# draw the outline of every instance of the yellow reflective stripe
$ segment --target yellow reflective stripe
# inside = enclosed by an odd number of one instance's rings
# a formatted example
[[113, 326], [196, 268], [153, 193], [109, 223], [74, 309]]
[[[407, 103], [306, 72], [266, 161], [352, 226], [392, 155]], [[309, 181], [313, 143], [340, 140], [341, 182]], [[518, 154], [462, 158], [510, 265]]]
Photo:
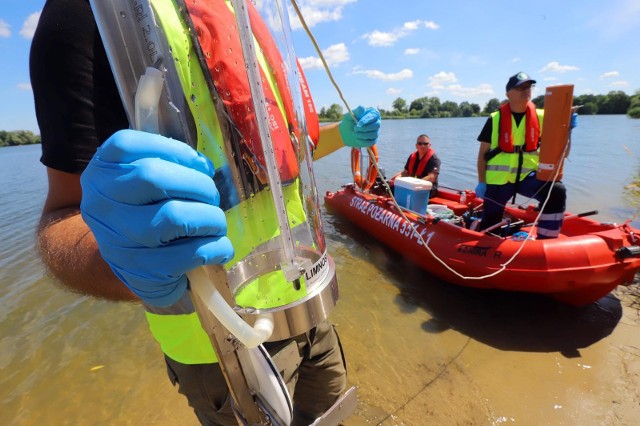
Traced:
[[181, 16], [177, 7], [173, 1], [151, 0], [152, 5], [156, 13], [156, 17], [172, 50], [171, 54], [182, 85], [182, 90], [187, 100], [191, 113], [194, 118], [197, 134], [197, 149], [208, 157], [217, 169], [229, 163], [223, 150], [223, 137], [213, 101], [190, 36], [188, 28]]
[[218, 361], [209, 338], [203, 329], [200, 323], [196, 313], [177, 315], [161, 315], [145, 312], [151, 332], [154, 337], [159, 343], [163, 352], [173, 360], [186, 364], [193, 364], [214, 363]]

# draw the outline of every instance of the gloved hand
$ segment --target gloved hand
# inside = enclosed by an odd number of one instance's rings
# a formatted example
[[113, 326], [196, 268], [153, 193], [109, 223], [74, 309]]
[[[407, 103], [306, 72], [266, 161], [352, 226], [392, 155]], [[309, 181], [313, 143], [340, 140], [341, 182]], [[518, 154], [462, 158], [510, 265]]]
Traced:
[[346, 146], [354, 148], [364, 148], [372, 146], [376, 143], [381, 122], [380, 114], [376, 108], [366, 108], [359, 106], [352, 111], [358, 122], [356, 123], [350, 113], [345, 114], [339, 125], [339, 130], [344, 143]]
[[575, 113], [572, 113], [570, 121], [570, 128], [572, 129], [578, 126], [578, 114], [574, 112]]
[[484, 198], [487, 186], [486, 183], [480, 182], [479, 182], [476, 187], [475, 189], [476, 197], [483, 198]]
[[223, 264], [233, 257], [233, 249], [230, 241], [226, 236], [226, 218], [219, 206], [219, 194], [213, 181], [214, 169], [210, 161], [184, 143], [157, 135], [133, 130], [123, 130], [112, 135], [98, 150], [81, 176], [82, 195], [81, 214], [96, 238], [101, 255], [118, 277], [145, 302], [154, 306], [168, 306], [177, 301], [187, 289], [186, 272], [204, 264]]

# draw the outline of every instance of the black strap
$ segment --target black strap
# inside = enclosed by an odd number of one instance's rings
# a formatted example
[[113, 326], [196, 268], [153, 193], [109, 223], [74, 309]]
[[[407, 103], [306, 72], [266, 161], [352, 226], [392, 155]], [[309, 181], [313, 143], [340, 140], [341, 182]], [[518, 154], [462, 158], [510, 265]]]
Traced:
[[490, 161], [492, 159], [503, 151], [500, 147], [498, 147], [488, 151], [484, 154], [484, 158], [486, 162]]
[[515, 204], [516, 196], [517, 196], [518, 188], [520, 180], [520, 177], [522, 169], [524, 153], [523, 150], [519, 150], [518, 155], [519, 155], [518, 160], [518, 167], [516, 177], [514, 193], [512, 200], [512, 204]]

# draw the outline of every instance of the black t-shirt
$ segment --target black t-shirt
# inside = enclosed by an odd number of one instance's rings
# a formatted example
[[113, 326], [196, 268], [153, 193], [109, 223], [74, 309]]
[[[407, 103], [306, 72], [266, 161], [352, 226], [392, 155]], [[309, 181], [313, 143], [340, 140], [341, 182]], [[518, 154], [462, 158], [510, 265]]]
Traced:
[[30, 55], [30, 72], [36, 110], [42, 141], [42, 153], [41, 162], [48, 167], [71, 173], [81, 173], [101, 143], [117, 130], [128, 128], [129, 124], [106, 56], [88, 0], [48, 0], [43, 9], [32, 43]]
[[[491, 137], [493, 128], [492, 123], [492, 119], [493, 118], [489, 117], [486, 122], [477, 139], [480, 142], [486, 142], [491, 143]], [[525, 112], [520, 113], [516, 113], [512, 112], [516, 125], [519, 125], [521, 121], [525, 115]]]

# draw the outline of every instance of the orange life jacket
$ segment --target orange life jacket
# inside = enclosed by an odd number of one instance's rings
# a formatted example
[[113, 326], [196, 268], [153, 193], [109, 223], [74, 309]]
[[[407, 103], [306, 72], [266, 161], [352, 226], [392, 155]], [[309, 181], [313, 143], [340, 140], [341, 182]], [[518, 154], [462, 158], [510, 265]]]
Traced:
[[[525, 126], [526, 124], [524, 152], [532, 152], [538, 149], [538, 144], [540, 137], [540, 125], [536, 111], [535, 103], [528, 102], [525, 113]], [[512, 115], [509, 103], [505, 103], [500, 108], [500, 112], [499, 147], [503, 152], [514, 153], [514, 147], [512, 129]]]
[[[241, 42], [237, 31], [235, 18], [225, 1], [212, 1], [210, 2], [186, 2], [189, 16], [193, 23], [204, 59], [211, 76], [211, 80], [232, 121], [238, 129], [243, 142], [256, 160], [264, 167], [265, 161], [245, 65], [243, 58]], [[282, 179], [287, 182], [298, 175], [298, 164], [290, 134], [298, 134], [299, 128], [285, 71], [285, 65], [268, 29], [251, 2], [247, 2], [248, 10], [253, 33], [266, 60], [276, 84], [283, 105], [284, 115], [280, 112], [276, 96], [268, 83], [264, 70], [260, 70], [268, 115], [270, 131], [275, 153]], [[316, 145], [319, 137], [319, 127], [318, 120], [305, 77], [298, 62], [301, 90], [308, 134]]]
[[[428, 163], [430, 158], [434, 155], [434, 150], [430, 147], [424, 157], [420, 159], [416, 169], [416, 162], [418, 159], [419, 152], [417, 151], [412, 154], [409, 159], [408, 171], [410, 176], [419, 177], [424, 171]], [[413, 169], [416, 172], [412, 172]]]

